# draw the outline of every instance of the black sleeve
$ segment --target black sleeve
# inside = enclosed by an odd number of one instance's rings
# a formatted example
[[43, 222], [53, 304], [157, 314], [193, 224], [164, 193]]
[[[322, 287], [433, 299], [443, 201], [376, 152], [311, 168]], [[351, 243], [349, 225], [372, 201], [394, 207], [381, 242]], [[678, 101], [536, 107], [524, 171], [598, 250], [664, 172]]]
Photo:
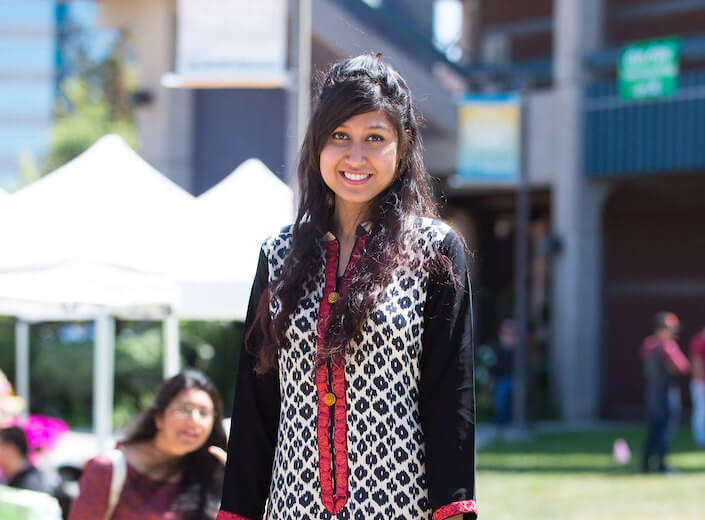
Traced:
[[[224, 477], [221, 510], [217, 518], [243, 518], [257, 520], [262, 519], [266, 500], [268, 496], [279, 421], [280, 399], [278, 371], [274, 370], [262, 376], [254, 374], [256, 359], [245, 350], [244, 345], [241, 351], [228, 447], [228, 454]], [[266, 255], [261, 251], [256, 276], [251, 292], [244, 330], [248, 331], [254, 320], [259, 300], [268, 283], [268, 264]], [[249, 337], [255, 348], [263, 339], [258, 330]]]
[[429, 282], [424, 315], [423, 349], [420, 382], [420, 414], [426, 445], [426, 468], [430, 502], [436, 518], [444, 518], [463, 513], [465, 518], [476, 518], [475, 489], [475, 413], [473, 351], [473, 328], [471, 294], [466, 249], [461, 239], [451, 229], [442, 244], [441, 251], [451, 259], [456, 281], [433, 277]]

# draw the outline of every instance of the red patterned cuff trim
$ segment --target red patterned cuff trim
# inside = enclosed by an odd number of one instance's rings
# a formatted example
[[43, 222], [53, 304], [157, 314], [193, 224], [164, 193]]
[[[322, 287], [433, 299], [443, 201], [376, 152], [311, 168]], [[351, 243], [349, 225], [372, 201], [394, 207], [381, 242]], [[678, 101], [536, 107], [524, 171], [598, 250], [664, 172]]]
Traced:
[[433, 514], [433, 520], [442, 520], [459, 514], [474, 513], [477, 518], [478, 513], [476, 504], [474, 500], [469, 500], [465, 501], [461, 501], [452, 503], [444, 506], [436, 510]]
[[252, 519], [233, 513], [221, 510], [222, 511], [219, 511], [217, 515], [216, 520], [252, 520]]

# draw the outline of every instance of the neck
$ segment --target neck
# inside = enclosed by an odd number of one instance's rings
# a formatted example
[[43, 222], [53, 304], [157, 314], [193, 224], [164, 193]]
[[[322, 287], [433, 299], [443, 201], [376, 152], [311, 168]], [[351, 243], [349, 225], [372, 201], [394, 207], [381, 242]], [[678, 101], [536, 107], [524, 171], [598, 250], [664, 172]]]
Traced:
[[335, 234], [339, 239], [354, 238], [356, 233], [357, 226], [366, 220], [369, 210], [368, 205], [354, 204], [350, 204], [337, 198], [334, 212], [335, 230]]
[[171, 453], [162, 447], [157, 435], [151, 442], [145, 444], [144, 448], [149, 462], [148, 464], [150, 473], [157, 478], [162, 478], [174, 474], [180, 467], [182, 460], [182, 456]]

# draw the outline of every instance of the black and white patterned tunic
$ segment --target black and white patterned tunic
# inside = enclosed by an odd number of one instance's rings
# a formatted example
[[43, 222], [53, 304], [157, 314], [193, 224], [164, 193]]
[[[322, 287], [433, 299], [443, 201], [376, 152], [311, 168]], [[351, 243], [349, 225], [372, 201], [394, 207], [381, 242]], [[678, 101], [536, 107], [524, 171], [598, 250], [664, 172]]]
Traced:
[[[364, 323], [361, 332], [349, 343], [342, 362], [316, 367], [316, 350], [330, 307], [336, 303], [338, 243], [330, 233], [323, 240], [324, 266], [294, 312], [286, 335], [291, 347], [279, 351], [278, 372], [257, 377], [252, 370], [256, 360], [244, 351], [241, 355], [221, 508], [218, 520], [260, 519], [265, 511], [267, 520], [368, 519], [441, 519], [462, 513], [465, 518], [476, 518], [475, 494], [474, 401], [471, 300], [465, 247], [454, 231], [440, 221], [413, 219], [414, 248], [428, 258], [440, 249], [451, 259], [457, 279], [456, 284], [434, 280], [425, 266], [398, 267], [380, 303]], [[261, 292], [279, 275], [293, 236], [286, 230], [264, 242], [245, 327], [252, 323]], [[361, 231], [347, 270], [355, 269], [367, 230]]]

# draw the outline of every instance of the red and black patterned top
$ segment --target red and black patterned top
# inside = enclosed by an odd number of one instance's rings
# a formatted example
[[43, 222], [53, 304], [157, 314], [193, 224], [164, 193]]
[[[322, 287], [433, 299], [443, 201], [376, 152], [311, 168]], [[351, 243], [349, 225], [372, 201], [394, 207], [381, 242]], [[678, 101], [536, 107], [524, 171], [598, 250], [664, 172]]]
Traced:
[[[412, 222], [413, 248], [428, 260], [440, 250], [451, 260], [457, 284], [436, 280], [427, 266], [417, 262], [396, 269], [378, 304], [340, 358], [324, 365], [316, 362], [316, 348], [322, 341], [331, 307], [344, 300], [350, 275], [358, 267], [370, 229], [360, 230], [343, 282], [337, 282], [339, 244], [330, 233], [322, 241], [323, 265], [292, 314], [287, 335], [288, 348], [278, 351], [278, 369], [261, 377], [254, 374], [255, 359], [243, 349], [240, 361], [221, 508], [217, 520], [260, 520], [265, 512], [267, 520], [392, 519], [441, 520], [457, 515], [476, 519], [475, 486], [475, 441], [471, 298], [465, 247], [454, 231], [441, 222], [418, 218]], [[287, 229], [263, 244], [245, 327], [251, 325], [259, 299], [266, 286], [280, 275], [283, 262], [291, 245], [292, 234]], [[275, 300], [269, 308], [274, 315], [279, 311]]]
[[[124, 486], [111, 520], [182, 520], [182, 514], [170, 511], [179, 494], [180, 486], [179, 482], [168, 482], [155, 480], [139, 472], [128, 464]], [[80, 494], [71, 507], [68, 520], [104, 520], [107, 508], [112, 474], [112, 465], [110, 459], [104, 456], [97, 456], [86, 463], [80, 482]]]

